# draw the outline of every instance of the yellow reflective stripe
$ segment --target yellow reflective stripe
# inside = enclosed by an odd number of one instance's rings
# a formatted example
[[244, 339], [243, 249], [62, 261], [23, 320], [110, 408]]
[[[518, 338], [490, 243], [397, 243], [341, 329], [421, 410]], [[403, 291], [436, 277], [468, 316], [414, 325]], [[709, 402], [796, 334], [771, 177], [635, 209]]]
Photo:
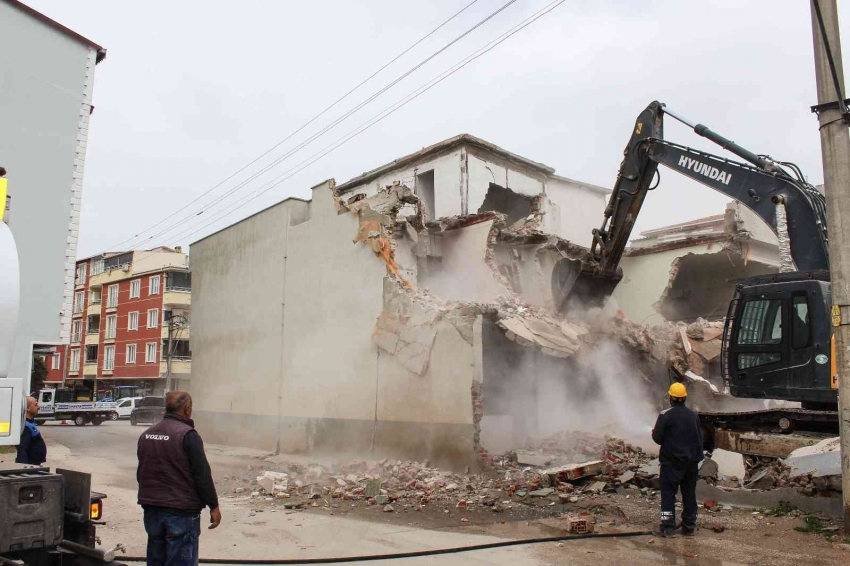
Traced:
[[838, 377], [836, 357], [836, 353], [835, 336], [833, 335], [831, 339], [831, 377], [832, 375], [831, 384], [832, 389], [838, 389]]

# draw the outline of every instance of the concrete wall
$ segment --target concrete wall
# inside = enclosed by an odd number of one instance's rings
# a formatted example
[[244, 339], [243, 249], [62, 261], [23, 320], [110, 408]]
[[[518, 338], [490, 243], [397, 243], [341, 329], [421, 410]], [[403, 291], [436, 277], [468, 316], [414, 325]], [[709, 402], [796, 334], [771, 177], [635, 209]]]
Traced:
[[625, 275], [611, 297], [616, 301], [617, 306], [630, 320], [650, 326], [664, 321], [663, 317], [655, 310], [655, 303], [660, 299], [670, 280], [670, 269], [675, 259], [691, 254], [708, 254], [720, 251], [721, 244], [692, 246], [632, 257], [627, 256], [623, 257], [620, 264]]
[[512, 162], [498, 155], [473, 146], [461, 146], [438, 156], [430, 156], [422, 161], [387, 173], [368, 183], [351, 189], [345, 196], [361, 193], [371, 197], [384, 187], [397, 182], [416, 190], [416, 175], [434, 170], [435, 214], [437, 218], [479, 212], [491, 182], [525, 196], [547, 195], [547, 200], [544, 204], [545, 215], [542, 227], [545, 231], [582, 245], [589, 245], [593, 228], [599, 227], [608, 196], [597, 189], [582, 183], [558, 177], [552, 177], [539, 170]]
[[94, 50], [4, 2], [0, 6], [0, 161], [8, 171], [9, 193], [12, 198], [9, 224], [16, 239], [21, 266], [21, 295], [18, 331], [10, 376], [28, 379], [32, 343], [67, 343], [70, 331], [70, 315], [85, 152], [96, 54]]
[[309, 217], [292, 223], [290, 213], [303, 212], [308, 205], [291, 201], [281, 203], [192, 245], [193, 271], [193, 381], [191, 386], [199, 431], [210, 441], [284, 451], [323, 450], [360, 454], [407, 453], [419, 458], [429, 456], [454, 462], [471, 457], [473, 437], [471, 388], [476, 369], [474, 347], [452, 324], [444, 320], [434, 323], [436, 335], [428, 368], [422, 376], [407, 370], [391, 355], [379, 350], [371, 338], [375, 323], [388, 301], [385, 288], [392, 289], [384, 262], [365, 243], [351, 243], [358, 229], [358, 217], [352, 213], [338, 214], [333, 203], [330, 182], [314, 187]]
[[[609, 195], [592, 188], [586, 186], [581, 183], [561, 178], [552, 178], [547, 185], [547, 199], [555, 206], [552, 212], [553, 220], [543, 218], [547, 231], [557, 228], [556, 233], [563, 238], [577, 244], [588, 247], [592, 240], [592, 229], [601, 227], [604, 211]], [[554, 221], [556, 214], [558, 221]]]

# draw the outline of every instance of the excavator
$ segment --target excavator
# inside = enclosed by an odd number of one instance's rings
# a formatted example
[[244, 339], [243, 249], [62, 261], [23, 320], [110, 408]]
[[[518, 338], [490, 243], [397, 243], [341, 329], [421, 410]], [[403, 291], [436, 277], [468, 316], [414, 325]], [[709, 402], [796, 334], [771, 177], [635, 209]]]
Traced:
[[[552, 289], [562, 313], [578, 305], [601, 304], [611, 295], [624, 274], [619, 264], [647, 194], [658, 186], [662, 165], [732, 198], [752, 210], [776, 233], [788, 267], [777, 273], [736, 280], [722, 336], [721, 367], [725, 387], [734, 397], [793, 401], [802, 404], [800, 409], [776, 409], [738, 413], [702, 413], [703, 429], [727, 431], [803, 432], [838, 434], [837, 399], [838, 386], [831, 316], [828, 234], [824, 196], [809, 183], [796, 165], [753, 153], [704, 126], [687, 120], [655, 100], [638, 116], [620, 166], [615, 185], [605, 210], [602, 226], [593, 230], [589, 261], [560, 260], [552, 275]], [[672, 117], [746, 162], [738, 162], [663, 139], [664, 115]], [[734, 439], [725, 443], [741, 446], [741, 434], [733, 434]]]

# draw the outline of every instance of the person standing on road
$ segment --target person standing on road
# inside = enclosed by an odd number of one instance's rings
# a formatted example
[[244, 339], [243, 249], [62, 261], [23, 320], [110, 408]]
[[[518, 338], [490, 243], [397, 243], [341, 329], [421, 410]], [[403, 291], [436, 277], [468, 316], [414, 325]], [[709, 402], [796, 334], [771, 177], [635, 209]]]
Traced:
[[36, 399], [31, 396], [27, 398], [26, 418], [25, 425], [21, 433], [21, 438], [17, 450], [16, 463], [39, 465], [46, 461], [47, 450], [45, 442], [34, 419], [38, 413], [38, 403]]
[[685, 405], [687, 394], [686, 388], [682, 383], [674, 382], [667, 391], [671, 407], [661, 412], [652, 431], [652, 438], [660, 447], [661, 524], [659, 533], [663, 536], [673, 536], [676, 529], [675, 512], [676, 493], [681, 489], [683, 505], [682, 522], [682, 531], [684, 535], [691, 536], [695, 533], [697, 514], [696, 488], [699, 464], [703, 459], [703, 443], [700, 426], [699, 417]]
[[210, 530], [222, 523], [216, 490], [200, 435], [195, 431], [192, 419], [192, 399], [187, 391], [173, 391], [166, 395], [166, 413], [161, 421], [145, 431], [139, 438], [137, 480], [139, 485], [138, 502], [144, 509], [144, 524], [148, 537], [147, 566], [196, 566], [198, 562], [198, 540], [201, 532], [200, 514], [204, 507], [210, 508]]

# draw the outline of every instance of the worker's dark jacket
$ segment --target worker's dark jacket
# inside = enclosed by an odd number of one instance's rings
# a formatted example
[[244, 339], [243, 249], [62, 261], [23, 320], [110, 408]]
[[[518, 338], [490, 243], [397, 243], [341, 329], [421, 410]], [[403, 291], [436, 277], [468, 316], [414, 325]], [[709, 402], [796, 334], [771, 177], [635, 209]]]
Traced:
[[703, 460], [703, 444], [700, 427], [699, 417], [683, 403], [677, 403], [661, 413], [658, 418], [652, 433], [653, 440], [660, 446], [660, 460], [662, 464], [697, 463]]
[[206, 505], [211, 509], [218, 507], [217, 495], [202, 441], [191, 419], [168, 413], [161, 421], [144, 432], [138, 440], [138, 459], [137, 480], [139, 485], [138, 502], [141, 506], [160, 508], [187, 515], [198, 514]]
[[17, 452], [16, 463], [40, 465], [46, 461], [46, 455], [47, 451], [46, 444], [35, 422], [31, 419], [27, 419], [21, 434], [20, 443], [17, 448]]

